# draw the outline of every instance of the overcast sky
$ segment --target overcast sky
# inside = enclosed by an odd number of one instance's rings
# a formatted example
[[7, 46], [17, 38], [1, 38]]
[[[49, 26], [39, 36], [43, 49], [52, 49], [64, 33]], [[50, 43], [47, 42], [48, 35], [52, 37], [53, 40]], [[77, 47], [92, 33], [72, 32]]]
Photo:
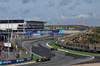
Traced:
[[[9, 18], [10, 19], [17, 19], [32, 20], [40, 20], [49, 22], [47, 24], [48, 26], [48, 24], [52, 25], [52, 24], [56, 25], [60, 24], [61, 25], [83, 25], [96, 26], [100, 26], [100, 0], [0, 0], [0, 20]], [[2, 25], [1, 27], [3, 27]]]

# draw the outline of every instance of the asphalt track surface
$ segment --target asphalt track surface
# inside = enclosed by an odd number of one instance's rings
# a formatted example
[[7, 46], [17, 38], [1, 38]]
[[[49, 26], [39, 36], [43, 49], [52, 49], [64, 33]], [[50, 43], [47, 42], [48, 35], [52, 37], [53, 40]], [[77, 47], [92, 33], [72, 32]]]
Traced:
[[[38, 55], [43, 57], [44, 56], [50, 57], [49, 56], [51, 57], [51, 61], [43, 62], [39, 62], [30, 64], [22, 65], [20, 66], [72, 66], [70, 65], [80, 63], [86, 61], [87, 61], [93, 58], [92, 56], [87, 56], [75, 54], [67, 52], [61, 51], [57, 50], [59, 51], [54, 50], [50, 50], [50, 47], [46, 46], [46, 43], [52, 40], [48, 39], [48, 40], [37, 41], [33, 42], [35, 41], [31, 42], [33, 41], [29, 42], [25, 42], [23, 46], [24, 46], [29, 52], [32, 46], [32, 52]], [[56, 38], [58, 38], [57, 36]]]

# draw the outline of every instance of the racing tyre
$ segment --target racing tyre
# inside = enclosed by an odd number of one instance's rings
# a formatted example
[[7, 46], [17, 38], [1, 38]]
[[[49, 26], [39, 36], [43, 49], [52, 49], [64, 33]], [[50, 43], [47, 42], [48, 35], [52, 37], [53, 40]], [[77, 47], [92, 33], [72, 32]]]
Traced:
[[36, 62], [39, 62], [39, 59], [36, 59]]

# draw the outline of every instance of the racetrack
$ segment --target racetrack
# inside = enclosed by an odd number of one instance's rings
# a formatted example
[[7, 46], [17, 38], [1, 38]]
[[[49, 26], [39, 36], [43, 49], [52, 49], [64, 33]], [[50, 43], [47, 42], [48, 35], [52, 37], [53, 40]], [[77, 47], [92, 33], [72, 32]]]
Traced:
[[62, 51], [50, 50], [51, 49], [47, 46], [46, 45], [47, 42], [52, 40], [49, 39], [47, 40], [38, 41], [32, 42], [33, 41], [29, 42], [25, 42], [23, 45], [26, 49], [30, 51], [31, 46], [32, 48], [32, 52], [43, 57], [44, 56], [48, 56], [52, 57], [51, 61], [45, 62], [40, 62], [31, 64], [23, 65], [24, 66], [67, 66], [78, 63], [83, 62], [89, 60], [93, 58], [92, 56], [87, 56], [74, 54], [67, 52]]

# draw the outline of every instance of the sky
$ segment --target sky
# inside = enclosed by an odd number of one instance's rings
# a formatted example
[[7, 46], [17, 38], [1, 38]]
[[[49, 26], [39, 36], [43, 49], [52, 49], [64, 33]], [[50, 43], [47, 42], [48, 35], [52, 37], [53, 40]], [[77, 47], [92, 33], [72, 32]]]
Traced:
[[[12, 19], [19, 19], [30, 20], [45, 21], [47, 22], [46, 25], [81, 25], [96, 26], [100, 26], [100, 0], [0, 0], [0, 20], [6, 20], [7, 18]], [[5, 26], [0, 24], [1, 28]]]

